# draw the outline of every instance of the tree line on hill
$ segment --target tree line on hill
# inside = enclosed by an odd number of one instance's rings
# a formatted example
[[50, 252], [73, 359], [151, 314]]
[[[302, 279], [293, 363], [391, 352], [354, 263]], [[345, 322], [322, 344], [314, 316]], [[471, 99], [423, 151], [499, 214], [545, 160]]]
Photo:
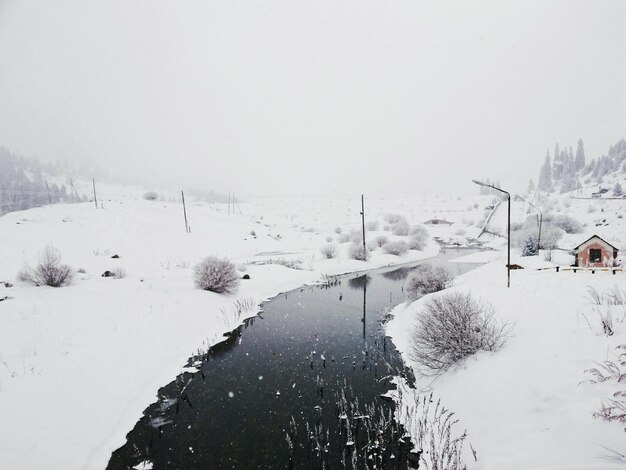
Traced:
[[67, 202], [80, 202], [87, 199], [84, 195], [81, 199], [72, 189], [49, 180], [48, 176], [55, 174], [55, 167], [51, 165], [44, 165], [36, 160], [17, 156], [6, 148], [0, 145], [0, 215], [14, 211], [23, 210], [52, 203]]
[[[571, 192], [582, 188], [581, 180], [584, 184], [594, 183], [601, 185], [605, 177], [617, 173], [626, 173], [626, 140], [622, 139], [610, 147], [607, 154], [586, 163], [583, 139], [579, 139], [575, 154], [571, 146], [560, 148], [557, 142], [551, 157], [549, 150], [547, 151], [544, 162], [541, 168], [536, 189], [545, 192], [553, 192], [558, 191], [562, 193]], [[613, 189], [613, 196], [622, 196], [622, 190], [618, 181]], [[529, 192], [533, 192], [535, 188], [532, 179], [529, 185]]]

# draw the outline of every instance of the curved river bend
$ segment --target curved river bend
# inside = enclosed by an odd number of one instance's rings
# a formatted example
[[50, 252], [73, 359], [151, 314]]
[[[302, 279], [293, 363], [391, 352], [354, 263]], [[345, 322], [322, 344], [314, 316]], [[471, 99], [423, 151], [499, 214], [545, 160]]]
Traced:
[[451, 263], [447, 261], [477, 250], [443, 250], [438, 256], [407, 267], [380, 269], [363, 274], [342, 276], [332, 285], [306, 287], [280, 295], [263, 305], [263, 311], [229, 334], [227, 340], [214, 346], [206, 353], [188, 360], [199, 370], [194, 374], [186, 372], [158, 391], [158, 401], [147, 408], [143, 417], [128, 435], [126, 444], [112, 454], [107, 469], [151, 468], [172, 469], [393, 468], [404, 469], [408, 466], [410, 444], [402, 437], [403, 431], [393, 420], [393, 404], [381, 397], [392, 388], [391, 377], [408, 375], [400, 356], [390, 340], [385, 337], [382, 325], [390, 309], [405, 300], [402, 290], [404, 280], [411, 269], [420, 264], [446, 265], [455, 276], [475, 268], [477, 264]]

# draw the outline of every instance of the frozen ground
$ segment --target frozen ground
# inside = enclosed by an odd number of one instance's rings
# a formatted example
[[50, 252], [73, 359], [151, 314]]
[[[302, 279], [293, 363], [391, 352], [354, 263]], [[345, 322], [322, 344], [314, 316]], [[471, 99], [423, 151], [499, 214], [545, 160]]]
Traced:
[[[339, 273], [420, 259], [436, 254], [438, 247], [433, 241], [422, 251], [410, 251], [401, 257], [374, 251], [368, 263], [347, 258], [349, 243], [338, 243], [337, 226], [345, 234], [360, 227], [360, 198], [265, 199], [241, 204], [234, 215], [228, 215], [226, 205], [189, 202], [187, 208], [191, 234], [185, 233], [182, 208], [173, 196], [165, 197], [166, 201], [144, 201], [137, 190], [99, 186], [99, 210], [91, 203], [45, 207], [0, 216], [0, 281], [14, 283], [14, 287], [0, 287], [0, 312], [0, 468], [51, 469], [99, 469], [105, 466], [112, 451], [120, 445], [147, 405], [154, 401], [157, 389], [175, 378], [190, 355], [219, 341], [222, 335], [244, 319], [235, 313], [235, 301], [248, 300], [254, 304], [289, 289], [320, 280], [323, 274]], [[472, 223], [480, 217], [489, 198], [464, 199], [366, 199], [366, 221], [381, 221], [378, 231], [367, 231], [368, 242], [381, 234], [399, 240], [384, 229], [383, 214], [390, 212], [403, 214], [411, 225], [436, 216], [455, 222], [451, 227], [433, 227], [431, 235], [464, 240], [465, 233], [477, 235]], [[206, 255], [227, 256], [252, 278], [243, 282], [237, 295], [218, 295], [193, 288], [192, 266]], [[82, 271], [68, 288], [34, 287], [15, 281], [24, 263], [34, 264], [41, 249], [50, 243], [60, 250], [64, 263]], [[339, 257], [323, 260], [318, 250], [329, 238], [338, 245]], [[127, 273], [123, 279], [102, 278], [102, 272], [119, 268]], [[254, 308], [242, 313], [254, 316]]]

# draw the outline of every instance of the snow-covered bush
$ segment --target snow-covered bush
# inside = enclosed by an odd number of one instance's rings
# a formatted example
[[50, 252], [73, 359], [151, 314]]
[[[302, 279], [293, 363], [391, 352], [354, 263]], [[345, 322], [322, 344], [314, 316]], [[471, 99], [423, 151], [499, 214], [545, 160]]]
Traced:
[[335, 233], [337, 234], [341, 234], [342, 232], [342, 231], [341, 227], [336, 227], [334, 230]]
[[410, 237], [408, 243], [409, 249], [414, 250], [423, 250], [426, 245], [426, 240], [425, 238], [420, 236], [421, 235], [413, 235], [415, 236]]
[[[512, 231], [511, 235], [512, 239], [512, 245], [517, 247], [523, 249], [529, 237], [533, 237], [537, 240], [539, 228], [535, 217], [530, 217], [521, 225], [512, 225]], [[565, 232], [561, 228], [549, 221], [548, 222], [544, 221], [542, 227], [540, 248], [549, 250], [557, 248], [559, 240], [560, 240]]]
[[39, 263], [34, 269], [27, 264], [18, 275], [18, 280], [33, 284], [37, 286], [45, 285], [53, 287], [59, 287], [70, 284], [73, 277], [72, 269], [67, 265], [61, 264], [61, 256], [59, 251], [52, 246], [46, 246], [39, 256]]
[[377, 221], [371, 221], [366, 223], [366, 230], [371, 231], [377, 231], [379, 228], [379, 222]]
[[529, 235], [526, 241], [522, 250], [521, 256], [525, 257], [528, 256], [534, 256], [538, 254], [538, 250], [537, 239], [531, 235]]
[[410, 300], [415, 300], [427, 294], [437, 292], [446, 288], [450, 285], [452, 278], [448, 270], [443, 267], [434, 267], [429, 264], [425, 264], [419, 266], [410, 273], [405, 282], [404, 289], [407, 296]]
[[329, 243], [321, 247], [320, 251], [323, 256], [327, 259], [331, 259], [335, 257], [337, 253], [337, 247], [334, 243]]
[[368, 250], [363, 247], [362, 243], [351, 243], [349, 250], [349, 258], [357, 260], [365, 261], [369, 258], [369, 254]]
[[383, 235], [379, 235], [381, 236], [376, 237], [375, 242], [378, 247], [383, 247], [389, 241], [387, 236]]
[[418, 225], [410, 227], [409, 234], [411, 237], [409, 241], [409, 248], [415, 250], [423, 250], [426, 244], [428, 237], [428, 232], [424, 226]]
[[397, 236], [405, 236], [409, 234], [410, 227], [407, 221], [403, 219], [394, 226], [392, 233]]
[[391, 224], [396, 224], [403, 220], [404, 219], [401, 215], [397, 214], [388, 213], [383, 218], [386, 223]]
[[424, 239], [428, 237], [428, 232], [426, 228], [424, 226], [420, 225], [414, 225], [410, 227], [409, 231], [409, 235], [414, 236], [420, 236], [424, 238]]
[[149, 191], [144, 194], [143, 198], [146, 200], [154, 201], [158, 199], [158, 195], [157, 193], [153, 191]]
[[327, 243], [331, 243], [333, 241], [333, 237], [329, 235], [329, 236], [326, 237], [325, 240]]
[[471, 294], [457, 293], [448, 293], [430, 299], [418, 313], [416, 322], [411, 331], [411, 358], [423, 366], [425, 373], [441, 373], [456, 363], [480, 350], [495, 351], [504, 345], [509, 331], [509, 326], [496, 319], [493, 307], [489, 304], [478, 301]]
[[196, 287], [218, 293], [235, 293], [239, 284], [239, 277], [235, 267], [227, 258], [221, 259], [213, 256], [209, 256], [200, 261], [194, 268], [194, 279]]
[[407, 243], [403, 241], [392, 241], [383, 245], [383, 251], [388, 254], [397, 255], [395, 256], [400, 256], [406, 253], [410, 249]]

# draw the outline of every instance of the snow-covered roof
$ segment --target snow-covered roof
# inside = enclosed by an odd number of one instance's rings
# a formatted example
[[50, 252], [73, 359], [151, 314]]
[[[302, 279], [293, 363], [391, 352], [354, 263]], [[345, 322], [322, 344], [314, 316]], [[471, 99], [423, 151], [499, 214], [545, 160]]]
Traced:
[[578, 245], [574, 247], [574, 250], [576, 250], [591, 240], [595, 238], [599, 239], [600, 240], [611, 247], [616, 250], [618, 250], [618, 248], [613, 245], [600, 237], [597, 235], [593, 235]]

